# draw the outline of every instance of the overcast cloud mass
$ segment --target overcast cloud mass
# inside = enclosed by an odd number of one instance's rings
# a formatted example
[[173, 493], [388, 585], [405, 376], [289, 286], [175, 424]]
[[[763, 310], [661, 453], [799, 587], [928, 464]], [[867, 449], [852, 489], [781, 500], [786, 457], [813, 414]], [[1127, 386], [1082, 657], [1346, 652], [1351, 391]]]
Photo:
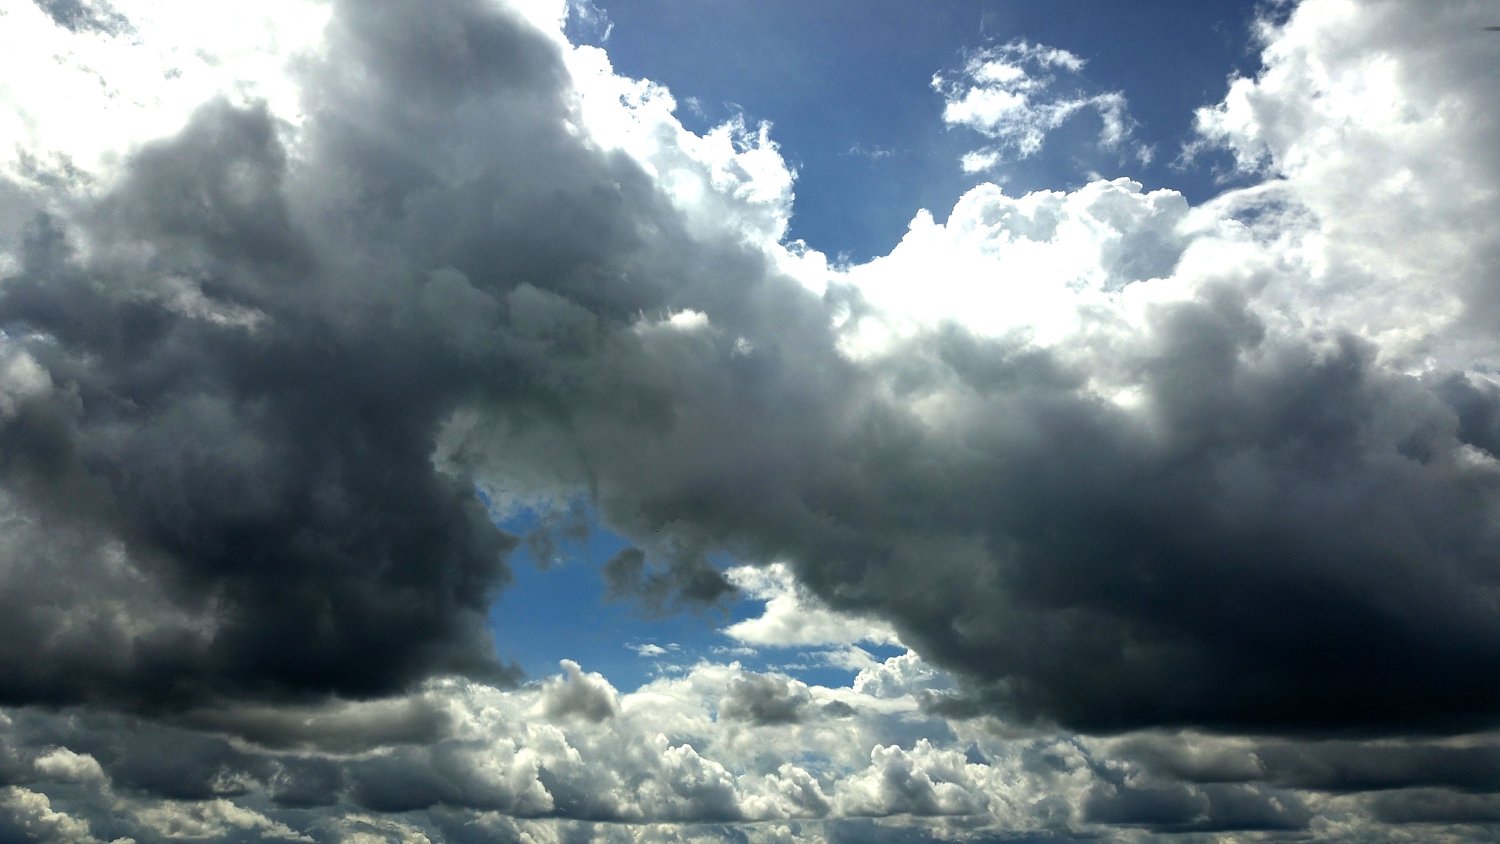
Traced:
[[[952, 167], [985, 176], [1051, 149], [1068, 126], [1105, 158], [1220, 168], [1224, 190], [1205, 202], [1104, 171], [1033, 193], [982, 180], [946, 208], [919, 210], [888, 255], [846, 262], [790, 237], [796, 179], [769, 126], [738, 118], [699, 134], [684, 127], [671, 91], [611, 69], [606, 8], [559, 0], [198, 4], [175, 0], [0, 0], [0, 830], [0, 841], [842, 841], [1169, 840], [1484, 841], [1500, 836], [1500, 151], [1496, 9], [1481, 1], [1311, 0], [1271, 7], [1247, 41], [1260, 69], [1227, 81], [1196, 114], [1186, 149], [1154, 148], [1131, 115], [1132, 92], [1090, 74], [1089, 56], [1015, 34], [929, 70], [942, 121], [974, 144]], [[533, 678], [502, 657], [487, 620], [525, 540], [499, 527], [521, 511], [567, 514], [582, 506], [631, 545], [596, 565], [610, 595], [649, 615], [709, 611], [740, 595], [766, 603], [761, 615], [723, 626], [724, 646], [628, 689], [574, 659]], [[795, 677], [797, 658], [848, 669], [847, 686]], [[754, 671], [736, 657], [783, 653], [781, 669]]]

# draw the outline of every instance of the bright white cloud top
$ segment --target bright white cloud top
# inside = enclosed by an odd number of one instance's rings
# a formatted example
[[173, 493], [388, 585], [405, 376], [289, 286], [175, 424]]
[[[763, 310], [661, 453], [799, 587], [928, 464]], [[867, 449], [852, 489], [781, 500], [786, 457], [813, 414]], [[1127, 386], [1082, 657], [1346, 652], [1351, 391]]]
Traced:
[[[616, 74], [605, 46], [570, 43], [569, 23], [608, 33], [606, 11], [580, 3], [449, 0], [419, 6], [281, 1], [251, 6], [91, 0], [4, 0], [0, 15], [0, 546], [0, 840], [576, 841], [799, 840], [1491, 840], [1500, 830], [1500, 520], [1500, 229], [1499, 46], [1483, 3], [1310, 0], [1269, 11], [1256, 32], [1262, 67], [1201, 108], [1180, 168], [1223, 165], [1226, 188], [1208, 201], [1106, 172], [1030, 193], [983, 181], [941, 209], [912, 209], [909, 231], [884, 256], [849, 262], [792, 239], [797, 175], [772, 126], [742, 118], [693, 132], [665, 86]], [[738, 593], [765, 608], [722, 624], [718, 649], [620, 636], [658, 675], [633, 689], [574, 659], [530, 681], [498, 659], [486, 618], [517, 542], [495, 522], [580, 501], [631, 544], [598, 565], [609, 595], [657, 612], [702, 611]], [[1159, 155], [1128, 104], [1150, 96], [1090, 76], [1089, 56], [1015, 35], [961, 52], [931, 79], [943, 123], [976, 139], [958, 167], [978, 175], [1045, 154], [1083, 122], [1087, 145], [1142, 164]], [[807, 667], [844, 669], [847, 682], [808, 680]]]

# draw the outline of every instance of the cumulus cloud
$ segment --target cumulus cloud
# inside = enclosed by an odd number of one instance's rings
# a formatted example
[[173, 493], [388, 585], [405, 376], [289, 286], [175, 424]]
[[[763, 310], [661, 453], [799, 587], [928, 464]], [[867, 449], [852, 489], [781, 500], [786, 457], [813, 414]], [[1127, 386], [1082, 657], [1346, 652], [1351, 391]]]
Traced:
[[16, 840], [65, 844], [91, 844], [100, 841], [91, 834], [89, 823], [53, 809], [50, 801], [45, 794], [14, 786], [0, 788], [0, 832]]
[[1480, 29], [1486, 14], [1477, 3], [1440, 3], [1423, 15], [1404, 3], [1339, 1], [1300, 4], [1283, 25], [1263, 28], [1264, 66], [1255, 76], [1234, 79], [1223, 101], [1198, 111], [1197, 122], [1206, 142], [1230, 151], [1241, 170], [1270, 176], [1265, 188], [1285, 208], [1299, 209], [1312, 224], [1305, 247], [1317, 265], [1297, 290], [1275, 290], [1276, 299], [1299, 312], [1299, 320], [1320, 326], [1332, 323], [1374, 338], [1393, 361], [1416, 368], [1429, 365], [1464, 367], [1486, 363], [1493, 352], [1487, 341], [1496, 317], [1493, 281], [1486, 272], [1500, 237], [1488, 222], [1500, 161], [1485, 140], [1497, 129], [1492, 88], [1485, 82], [1495, 65], [1494, 38]]
[[[1264, 31], [1263, 69], [1198, 116], [1202, 136], [1263, 182], [1192, 208], [1179, 194], [1120, 179], [1017, 197], [992, 184], [973, 188], [941, 223], [924, 211], [892, 254], [849, 268], [785, 244], [794, 180], [766, 128], [735, 121], [698, 136], [680, 126], [664, 88], [614, 74], [602, 49], [569, 45], [558, 31], [566, 6], [453, 0], [406, 11], [355, 3], [295, 5], [298, 39], [213, 27], [201, 58], [167, 17], [123, 1], [8, 8], [0, 54], [35, 62], [46, 84], [0, 91], [20, 152], [4, 160], [0, 244], [0, 703], [11, 706], [0, 743], [0, 829], [16, 837], [319, 837], [591, 834], [560, 819], [640, 824], [603, 835], [673, 835], [649, 823], [768, 821], [767, 838], [888, 829], [849, 817], [931, 816], [934, 837], [968, 828], [1094, 834], [1117, 825], [1164, 832], [1292, 829], [1351, 839], [1385, 824], [1492, 821], [1499, 694], [1495, 502], [1500, 501], [1500, 386], [1496, 385], [1494, 81], [1500, 54], [1478, 38], [1479, 5], [1307, 0]], [[894, 642], [913, 648], [836, 689], [708, 662], [626, 693], [575, 663], [528, 687], [496, 659], [485, 618], [517, 541], [492, 525], [516, 508], [584, 497], [633, 545], [602, 566], [611, 593], [658, 610], [722, 600], [737, 585], [769, 606], [729, 633], [755, 644]], [[950, 120], [989, 135], [996, 155], [1027, 155], [1074, 113], [1097, 109], [1112, 143], [1129, 132], [1121, 101], [1057, 87], [1082, 67], [1075, 55], [1019, 43], [980, 55], [942, 88]], [[718, 570], [719, 552], [761, 569]]]
[[719, 706], [719, 716], [759, 724], [795, 723], [803, 719], [813, 700], [806, 684], [791, 678], [760, 674], [749, 674], [732, 682]]
[[618, 693], [601, 674], [591, 672], [585, 673], [577, 663], [571, 660], [562, 660], [561, 665], [565, 674], [544, 681], [540, 703], [541, 711], [550, 719], [577, 717], [596, 722], [613, 717], [618, 711]]
[[926, 816], [975, 813], [984, 806], [984, 798], [975, 794], [967, 773], [968, 763], [962, 753], [938, 751], [924, 738], [910, 752], [895, 746], [878, 746], [871, 750], [870, 766], [841, 783], [840, 800], [845, 811], [853, 815], [917, 814]]
[[59, 747], [38, 757], [34, 763], [37, 774], [45, 778], [67, 782], [103, 781], [104, 775], [101, 766], [92, 756], [73, 752], [67, 748]]
[[[1494, 789], [1495, 736], [1397, 741], [1250, 739], [1189, 732], [1147, 732], [1107, 739], [1009, 731], [990, 719], [946, 719], [920, 699], [930, 683], [904, 691], [857, 682], [844, 688], [810, 685], [728, 664], [700, 663], [681, 676], [657, 679], [619, 697], [616, 713], [608, 719], [535, 717], [557, 686], [546, 683], [505, 690], [466, 681], [433, 681], [417, 695], [449, 714], [450, 730], [429, 741], [356, 752], [271, 746], [205, 737], [202, 728], [137, 721], [128, 731], [119, 716], [80, 718], [23, 710], [6, 733], [39, 761], [0, 802], [0, 821], [29, 830], [63, 828], [75, 840], [192, 838], [342, 841], [360, 835], [409, 840], [670, 840], [694, 829], [711, 841], [762, 831], [713, 824], [792, 822], [777, 834], [835, 840], [869, 837], [861, 818], [904, 818], [884, 830], [898, 841], [974, 833], [1093, 837], [1125, 826], [1164, 833], [1281, 830], [1298, 835], [1365, 835], [1383, 824], [1480, 822]], [[61, 807], [46, 798], [61, 772], [83, 769]], [[164, 744], [176, 748], [168, 765], [159, 750]], [[556, 683], [574, 682], [567, 665]]]

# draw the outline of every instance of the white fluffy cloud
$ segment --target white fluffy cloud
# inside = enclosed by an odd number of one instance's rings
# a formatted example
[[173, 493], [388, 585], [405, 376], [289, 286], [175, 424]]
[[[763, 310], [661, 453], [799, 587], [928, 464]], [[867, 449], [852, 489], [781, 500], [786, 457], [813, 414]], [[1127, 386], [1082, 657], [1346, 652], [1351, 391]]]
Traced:
[[1198, 112], [1197, 123], [1207, 142], [1227, 147], [1241, 168], [1269, 177], [1249, 206], [1285, 230], [1306, 270], [1264, 290], [1266, 301], [1290, 313], [1308, 329], [1343, 328], [1370, 338], [1400, 367], [1491, 365], [1495, 357], [1496, 293], [1490, 268], [1500, 243], [1494, 220], [1500, 164], [1492, 139], [1498, 130], [1492, 81], [1500, 65], [1493, 35], [1482, 30], [1494, 11], [1481, 2], [1406, 3], [1324, 0], [1297, 6], [1284, 26], [1265, 28], [1264, 68], [1255, 76], [1234, 80], [1223, 102]]
[[55, 810], [46, 794], [15, 786], [8, 786], [0, 790], [0, 834], [22, 841], [44, 842], [48, 844], [93, 844], [100, 840], [93, 836], [87, 822]]
[[865, 355], [891, 348], [892, 342], [950, 323], [987, 338], [1015, 337], [1049, 347], [1115, 329], [1147, 302], [1182, 298], [1186, 281], [1176, 276], [1179, 262], [1199, 234], [1213, 239], [1198, 248], [1226, 254], [1248, 237], [1221, 219], [1202, 220], [1178, 193], [1168, 190], [1145, 192], [1138, 182], [1119, 179], [1093, 182], [1074, 191], [1039, 191], [1015, 198], [993, 183], [974, 187], [956, 203], [944, 224], [925, 212], [917, 215], [903, 239], [890, 254], [847, 269], [841, 279], [854, 287], [870, 310], [848, 324], [844, 346], [850, 354]]
[[26, 67], [26, 74], [7, 73], [0, 83], [0, 134], [15, 141], [0, 151], [0, 168], [12, 176], [37, 178], [54, 169], [78, 168], [81, 176], [108, 180], [136, 145], [179, 131], [192, 111], [213, 97], [228, 96], [242, 103], [265, 99], [282, 119], [300, 118], [300, 92], [288, 64], [318, 49], [329, 12], [327, 4], [290, 0], [209, 8], [193, 2], [141, 2], [135, 0], [88, 3], [48, 2], [6, 4], [0, 46], [8, 67]]

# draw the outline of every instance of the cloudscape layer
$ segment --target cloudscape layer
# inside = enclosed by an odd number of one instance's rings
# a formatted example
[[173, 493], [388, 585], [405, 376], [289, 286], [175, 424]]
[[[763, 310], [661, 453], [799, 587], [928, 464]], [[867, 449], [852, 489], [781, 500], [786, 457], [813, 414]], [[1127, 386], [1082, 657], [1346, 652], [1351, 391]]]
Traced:
[[[969, 148], [934, 164], [971, 179], [945, 208], [908, 208], [909, 227], [883, 254], [857, 261], [796, 237], [798, 171], [777, 139], [776, 115], [710, 120], [662, 84], [614, 71], [607, 7], [540, 0], [214, 3], [5, 0], [0, 18], [0, 840], [588, 841], [1489, 840], [1500, 833], [1500, 229], [1496, 11], [1483, 3], [1310, 0], [1251, 9], [1239, 38], [1252, 62], [1182, 118], [1189, 140], [1168, 149], [1131, 107], [1152, 96], [1093, 73], [1087, 50], [990, 31], [926, 72], [935, 128]], [[571, 657], [541, 677], [523, 670], [502, 631], [528, 624], [528, 606], [500, 603], [523, 562], [592, 532], [620, 537], [621, 549], [591, 560], [606, 599], [638, 614], [619, 646], [658, 666], [644, 684], [624, 684]], [[711, 646], [647, 639], [653, 620], [683, 613], [718, 625]], [[1215, 184], [1205, 196], [1134, 178], [1146, 166]], [[1073, 155], [1077, 171], [1048, 190], [1012, 187], [1034, 174]], [[555, 589], [539, 599], [586, 617], [592, 600]], [[877, 162], [921, 155], [871, 146], [850, 151]]]

